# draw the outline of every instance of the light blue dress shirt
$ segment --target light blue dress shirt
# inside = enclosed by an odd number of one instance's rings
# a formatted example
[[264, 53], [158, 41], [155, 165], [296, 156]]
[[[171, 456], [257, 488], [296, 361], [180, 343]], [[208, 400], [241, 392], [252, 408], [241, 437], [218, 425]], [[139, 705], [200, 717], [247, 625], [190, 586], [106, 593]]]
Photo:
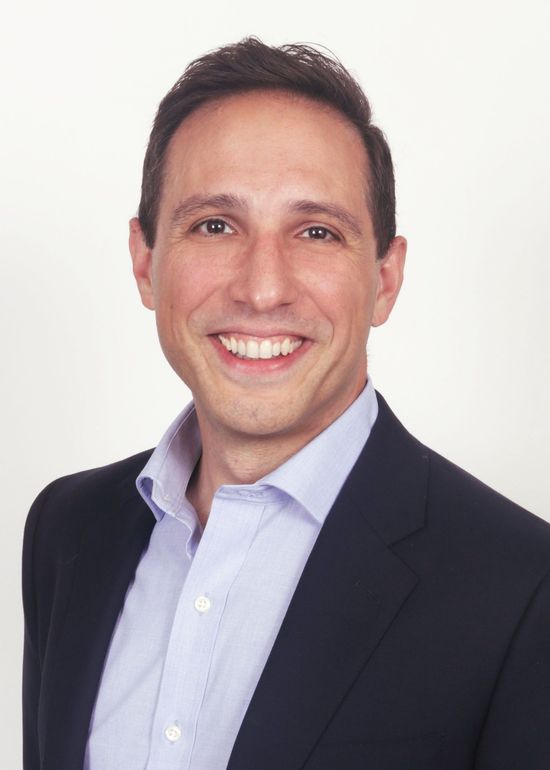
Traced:
[[112, 638], [92, 718], [84, 768], [90, 770], [224, 770], [243, 719], [303, 569], [328, 512], [367, 439], [379, 409], [370, 379], [357, 400], [331, 425], [277, 469], [251, 485], [225, 485], [216, 490], [206, 528], [202, 532], [195, 511], [186, 498], [187, 485], [202, 450], [194, 406], [188, 406], [169, 428], [137, 480], [137, 488], [157, 519], [148, 548], [141, 559]]

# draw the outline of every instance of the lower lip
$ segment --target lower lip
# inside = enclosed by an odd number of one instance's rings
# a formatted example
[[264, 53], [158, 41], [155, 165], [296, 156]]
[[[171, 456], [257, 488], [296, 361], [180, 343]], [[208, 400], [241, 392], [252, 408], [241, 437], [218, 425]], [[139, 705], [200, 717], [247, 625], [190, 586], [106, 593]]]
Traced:
[[228, 351], [220, 341], [216, 334], [210, 337], [214, 346], [223, 362], [237, 372], [242, 372], [249, 375], [285, 371], [289, 369], [300, 360], [311, 346], [312, 342], [309, 340], [303, 340], [302, 344], [293, 352], [285, 356], [281, 355], [267, 359], [257, 358], [259, 359], [241, 358]]

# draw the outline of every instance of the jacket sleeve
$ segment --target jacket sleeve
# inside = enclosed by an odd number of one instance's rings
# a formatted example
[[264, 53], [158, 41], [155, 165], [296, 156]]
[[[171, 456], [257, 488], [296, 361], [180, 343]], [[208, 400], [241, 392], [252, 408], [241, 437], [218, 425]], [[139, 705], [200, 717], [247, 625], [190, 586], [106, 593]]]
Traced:
[[41, 682], [41, 669], [38, 630], [38, 615], [36, 599], [34, 569], [34, 546], [36, 532], [42, 511], [49, 492], [49, 486], [38, 496], [31, 508], [26, 521], [23, 544], [22, 582], [24, 615], [23, 700], [23, 770], [39, 770], [41, 765], [38, 732], [38, 712]]
[[550, 573], [547, 573], [532, 596], [513, 637], [493, 694], [476, 755], [475, 770], [546, 770], [550, 767]]

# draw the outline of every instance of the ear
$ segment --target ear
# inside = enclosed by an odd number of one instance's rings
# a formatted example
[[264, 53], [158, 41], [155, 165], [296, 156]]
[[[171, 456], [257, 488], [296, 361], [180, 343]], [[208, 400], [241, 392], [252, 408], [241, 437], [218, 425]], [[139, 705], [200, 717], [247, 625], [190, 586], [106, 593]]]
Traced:
[[392, 241], [385, 255], [378, 262], [378, 278], [377, 289], [371, 325], [375, 327], [384, 323], [389, 316], [394, 305], [402, 285], [407, 244], [406, 239], [401, 236], [397, 236]]
[[135, 217], [130, 220], [129, 227], [129, 245], [133, 266], [133, 272], [141, 298], [143, 305], [149, 309], [154, 310], [154, 298], [152, 280], [152, 250], [147, 246], [138, 218]]

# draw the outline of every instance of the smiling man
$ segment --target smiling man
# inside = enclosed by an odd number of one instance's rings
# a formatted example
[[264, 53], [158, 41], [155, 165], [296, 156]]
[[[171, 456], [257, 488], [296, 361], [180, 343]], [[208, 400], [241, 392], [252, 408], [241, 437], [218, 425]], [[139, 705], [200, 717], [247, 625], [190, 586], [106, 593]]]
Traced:
[[193, 401], [169, 428], [156, 449], [113, 465], [58, 480], [41, 493], [29, 515], [24, 550], [26, 633], [24, 698], [25, 770], [187, 769], [192, 770], [467, 770], [542, 770], [550, 760], [550, 659], [550, 528], [421, 445], [397, 421], [367, 375], [366, 345], [370, 329], [387, 321], [402, 284], [406, 242], [396, 234], [393, 173], [389, 150], [359, 86], [339, 63], [306, 46], [270, 47], [251, 39], [217, 50], [192, 63], [160, 105], [146, 154], [139, 216], [130, 222], [130, 251], [142, 303], [155, 312], [160, 341], [167, 360], [193, 393]]
[[377, 259], [377, 245], [368, 205], [368, 160], [360, 132], [335, 109], [299, 95], [272, 89], [215, 98], [199, 107], [176, 130], [168, 148], [154, 244], [147, 241], [137, 218], [131, 223], [131, 246], [135, 273], [144, 305], [156, 311], [160, 340], [167, 359], [193, 393], [203, 450], [201, 461], [187, 493], [205, 524], [215, 490], [223, 484], [253, 483], [288, 459], [342, 414], [364, 388], [366, 381], [366, 344], [369, 328], [386, 320], [402, 281], [405, 239], [393, 237], [382, 259]]

